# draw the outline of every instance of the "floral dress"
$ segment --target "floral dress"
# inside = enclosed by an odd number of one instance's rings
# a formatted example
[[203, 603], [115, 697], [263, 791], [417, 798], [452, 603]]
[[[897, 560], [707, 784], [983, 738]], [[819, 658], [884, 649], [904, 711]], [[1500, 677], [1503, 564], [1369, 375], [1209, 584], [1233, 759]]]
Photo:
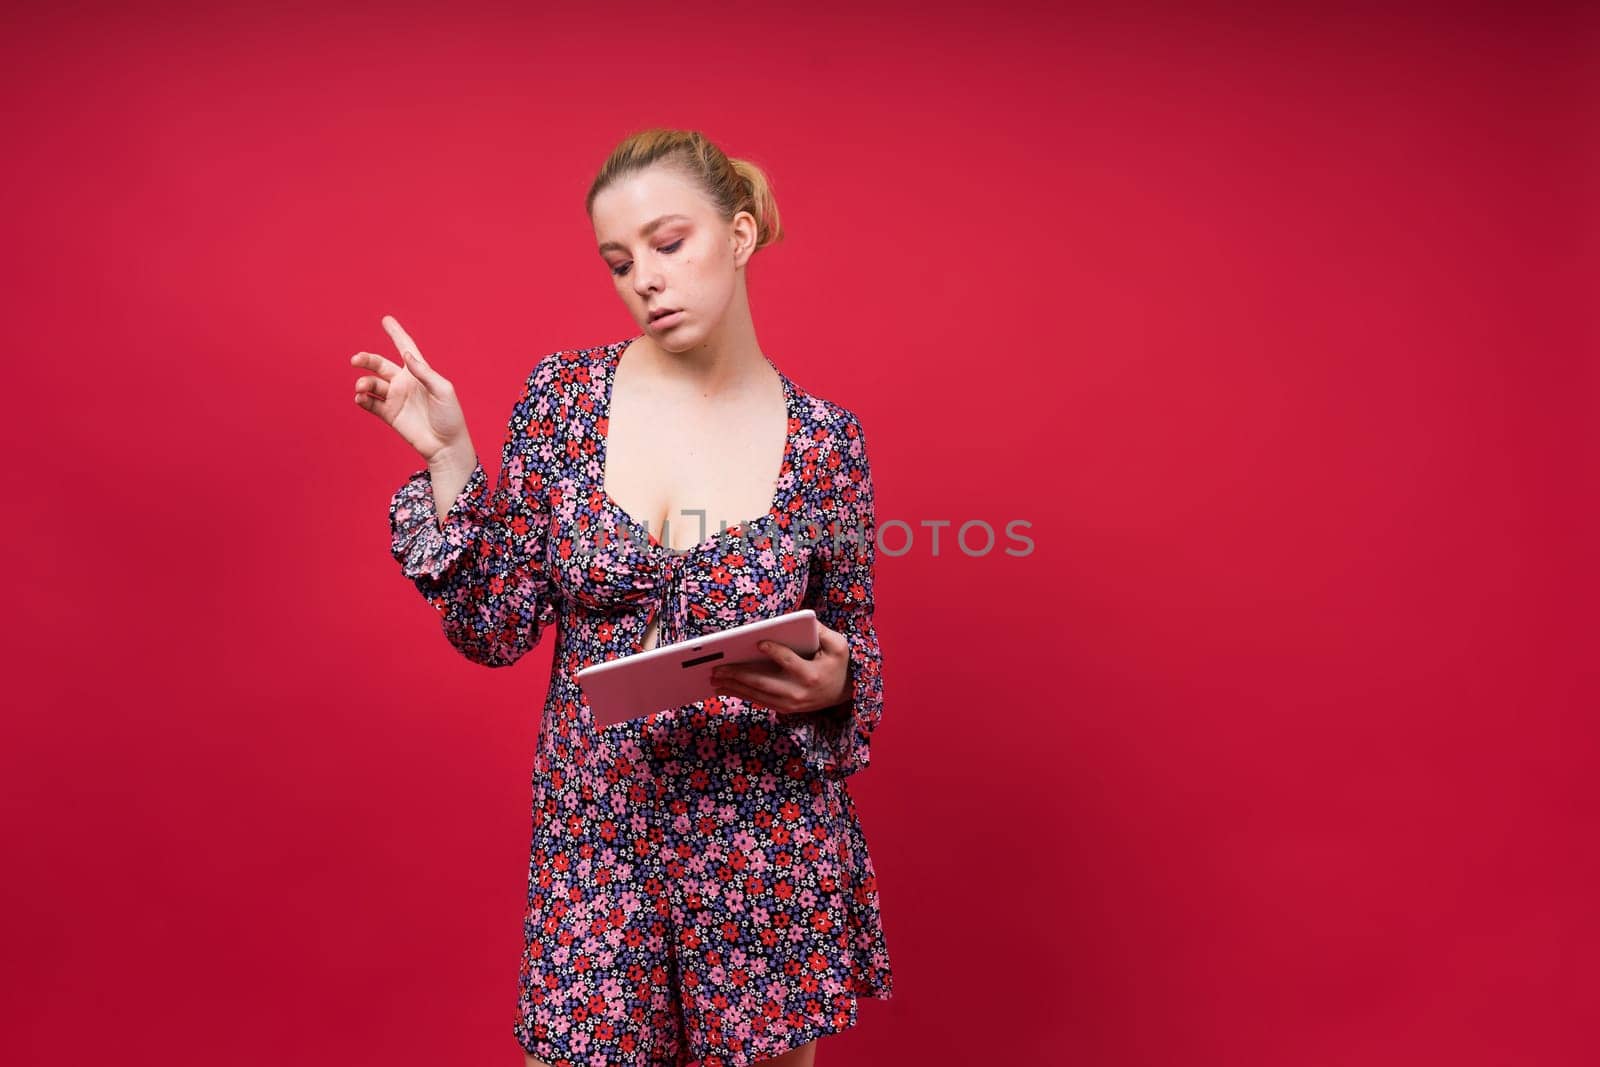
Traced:
[[[498, 476], [491, 488], [480, 462], [441, 524], [426, 467], [411, 475], [390, 502], [392, 554], [441, 619], [445, 637], [468, 659], [490, 666], [511, 666], [555, 623], [556, 641], [533, 772], [532, 835], [515, 1035], [525, 1051], [552, 1065], [745, 1065], [855, 1025], [858, 995], [890, 999], [892, 983], [874, 868], [845, 778], [866, 767], [882, 708], [881, 654], [872, 614], [876, 524], [865, 434], [853, 412], [801, 389], [780, 371], [789, 415], [784, 453], [768, 514], [711, 534], [687, 551], [673, 550], [620, 507], [603, 488], [610, 401], [616, 366], [632, 339], [540, 358], [511, 413]], [[584, 667], [643, 650], [649, 623], [659, 621], [658, 646], [804, 607], [849, 640], [849, 700], [833, 708], [790, 716], [734, 696], [713, 697], [597, 730], [574, 674]]]

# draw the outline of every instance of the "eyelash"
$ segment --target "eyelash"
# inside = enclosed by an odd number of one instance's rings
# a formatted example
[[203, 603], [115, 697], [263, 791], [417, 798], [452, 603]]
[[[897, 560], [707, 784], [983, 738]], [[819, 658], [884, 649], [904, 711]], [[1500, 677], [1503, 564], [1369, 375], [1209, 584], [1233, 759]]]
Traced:
[[[676, 250], [683, 243], [683, 239], [681, 238], [668, 245], [662, 246], [661, 251], [669, 253]], [[613, 268], [611, 272], [615, 276], [622, 276], [625, 272], [627, 264], [623, 264], [623, 269]]]

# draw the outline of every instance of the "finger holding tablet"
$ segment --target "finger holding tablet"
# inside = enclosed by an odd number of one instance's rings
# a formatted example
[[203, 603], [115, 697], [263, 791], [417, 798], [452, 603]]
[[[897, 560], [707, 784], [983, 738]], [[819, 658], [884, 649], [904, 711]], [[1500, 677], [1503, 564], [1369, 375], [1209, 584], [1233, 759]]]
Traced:
[[819, 649], [809, 658], [780, 642], [765, 640], [757, 643], [756, 649], [768, 657], [767, 661], [750, 664], [728, 663], [713, 669], [710, 675], [717, 694], [734, 696], [767, 706], [781, 714], [798, 714], [832, 707], [847, 699], [849, 692], [849, 646], [844, 634], [818, 622]]

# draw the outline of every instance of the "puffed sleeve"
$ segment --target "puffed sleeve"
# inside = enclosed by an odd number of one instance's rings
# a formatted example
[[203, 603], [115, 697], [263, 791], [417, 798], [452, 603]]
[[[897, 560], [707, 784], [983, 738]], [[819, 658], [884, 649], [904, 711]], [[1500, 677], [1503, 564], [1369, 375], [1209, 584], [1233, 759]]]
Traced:
[[849, 646], [848, 700], [834, 707], [806, 714], [798, 735], [801, 745], [812, 750], [824, 773], [841, 780], [870, 764], [870, 739], [881, 718], [883, 705], [880, 644], [874, 620], [874, 575], [877, 531], [872, 477], [864, 433], [856, 416], [848, 414], [836, 439], [834, 464], [823, 489], [822, 514], [826, 528], [817, 532], [815, 563], [806, 602], [813, 606], [821, 623], [844, 634]]
[[391, 552], [404, 573], [441, 616], [444, 635], [467, 659], [492, 667], [509, 666], [536, 645], [545, 627], [557, 617], [556, 593], [546, 570], [545, 547], [551, 517], [544, 483], [556, 422], [555, 364], [547, 357], [534, 368], [508, 420], [498, 476], [491, 490], [481, 459], [442, 521], [438, 518], [430, 474], [426, 467], [411, 474], [390, 502]]

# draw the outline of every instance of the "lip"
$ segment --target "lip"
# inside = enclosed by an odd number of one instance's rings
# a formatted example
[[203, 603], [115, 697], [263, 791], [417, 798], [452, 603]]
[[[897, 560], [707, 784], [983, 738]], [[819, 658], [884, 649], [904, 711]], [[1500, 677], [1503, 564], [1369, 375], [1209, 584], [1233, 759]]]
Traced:
[[648, 320], [648, 324], [652, 329], [669, 328], [678, 324], [684, 317], [684, 313], [681, 308], [670, 313]]

